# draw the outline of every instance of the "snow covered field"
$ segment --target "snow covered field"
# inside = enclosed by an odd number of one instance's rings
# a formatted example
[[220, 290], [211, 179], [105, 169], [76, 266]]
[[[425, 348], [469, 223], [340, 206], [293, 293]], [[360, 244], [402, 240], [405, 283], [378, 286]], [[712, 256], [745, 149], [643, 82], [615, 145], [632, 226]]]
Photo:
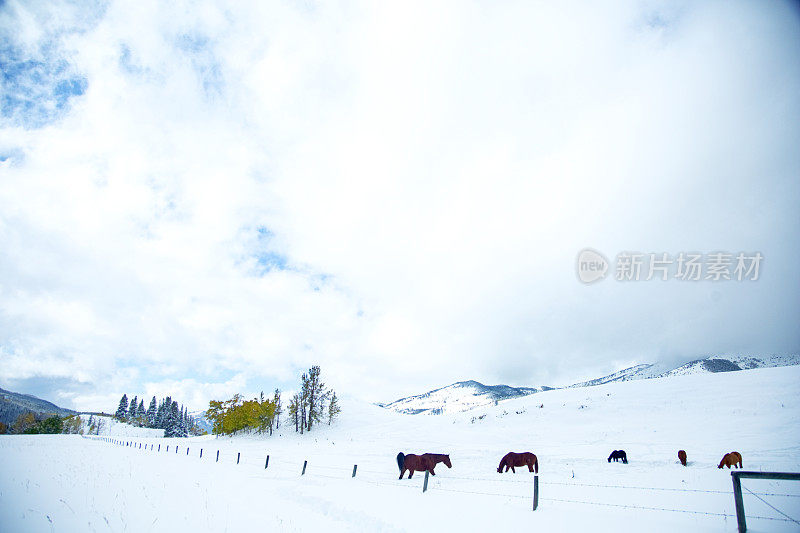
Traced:
[[[133, 439], [137, 448], [114, 445], [102, 439], [73, 436], [3, 436], [0, 440], [0, 531], [227, 531], [231, 530], [300, 531], [522, 531], [736, 531], [730, 472], [716, 467], [724, 452], [741, 451], [745, 469], [800, 472], [800, 366], [665, 378], [545, 392], [454, 415], [428, 416], [400, 415], [375, 406], [345, 401], [341, 421], [332, 427], [320, 426], [304, 436], [288, 432], [270, 437], [164, 439], [141, 436]], [[422, 493], [423, 474], [399, 482], [395, 457], [398, 451], [450, 453], [453, 469], [439, 465], [426, 493]], [[793, 518], [800, 519], [800, 483], [744, 480], [743, 485], [752, 492], [794, 496], [760, 496]], [[516, 474], [495, 472], [500, 459], [507, 451], [533, 451], [540, 462], [540, 508], [532, 513], [533, 475], [519, 468]], [[753, 495], [744, 492], [749, 531], [799, 531], [798, 523], [752, 517], [783, 518]], [[606, 458], [613, 449], [626, 449], [630, 464], [606, 463]], [[677, 449], [688, 451], [689, 468], [677, 464]], [[353, 464], [358, 464], [357, 478], [351, 478]], [[308, 460], [307, 473], [301, 476], [303, 461]], [[264, 470], [265, 455], [270, 454], [269, 468]]]

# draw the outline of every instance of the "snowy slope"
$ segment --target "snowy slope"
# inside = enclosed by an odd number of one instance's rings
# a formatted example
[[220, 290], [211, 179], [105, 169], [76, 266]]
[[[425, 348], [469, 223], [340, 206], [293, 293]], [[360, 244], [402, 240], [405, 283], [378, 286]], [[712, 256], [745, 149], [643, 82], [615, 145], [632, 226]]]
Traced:
[[[463, 381], [438, 389], [379, 405], [395, 412], [406, 414], [437, 414], [463, 412], [518, 397], [554, 389], [546, 386], [535, 388], [522, 387], [516, 388], [503, 385], [487, 386], [475, 381]], [[610, 383], [675, 376], [735, 371], [746, 369], [800, 365], [800, 355], [770, 355], [757, 357], [745, 356], [711, 356], [686, 363], [672, 368], [660, 363], [639, 364], [599, 378], [570, 385], [568, 388], [576, 388], [594, 386]]]
[[77, 415], [80, 420], [79, 433], [83, 435], [116, 436], [140, 437], [145, 438], [163, 437], [164, 433], [164, 429], [158, 429], [138, 427], [119, 421], [109, 415], [101, 415], [85, 413]]
[[[745, 469], [800, 472], [800, 366], [608, 383], [594, 387], [551, 390], [460, 413], [426, 417], [410, 417], [367, 404], [343, 401], [342, 421], [301, 436], [283, 426], [274, 437], [162, 439], [123, 439], [137, 443], [136, 448], [75, 436], [0, 436], [0, 514], [6, 531], [234, 531], [260, 529], [271, 531], [649, 531], [736, 531], [730, 473], [715, 466], [724, 452], [741, 451]], [[439, 465], [426, 493], [422, 494], [422, 475], [398, 481], [397, 451], [450, 453], [453, 469]], [[744, 485], [792, 517], [800, 516], [800, 485], [792, 482], [746, 481]], [[497, 474], [498, 459], [511, 450], [536, 452], [540, 463], [540, 509], [531, 512], [532, 475], [518, 468], [517, 473]], [[750, 531], [797, 531], [796, 523], [766, 519], [782, 517], [746, 491], [745, 503]], [[612, 449], [626, 449], [630, 463], [625, 465], [605, 461]], [[675, 458], [678, 448], [688, 451], [689, 467], [682, 467]], [[357, 477], [351, 478], [354, 463], [358, 465]], [[309, 461], [305, 475], [301, 475], [304, 460]], [[266, 454], [270, 455], [269, 469], [264, 469]]]
[[387, 404], [379, 404], [387, 409], [400, 413], [409, 414], [436, 414], [462, 412], [482, 406], [493, 405], [499, 401], [528, 395], [550, 389], [549, 387], [531, 388], [516, 388], [505, 385], [486, 386], [476, 381], [465, 381], [452, 384], [448, 386], [418, 395], [400, 399]]
[[727, 355], [725, 356], [709, 356], [705, 358], [691, 361], [674, 368], [669, 368], [660, 363], [636, 365], [603, 377], [571, 385], [571, 387], [585, 387], [614, 382], [665, 377], [735, 371], [747, 369], [776, 367], [800, 365], [800, 355], [771, 355], [761, 356]]

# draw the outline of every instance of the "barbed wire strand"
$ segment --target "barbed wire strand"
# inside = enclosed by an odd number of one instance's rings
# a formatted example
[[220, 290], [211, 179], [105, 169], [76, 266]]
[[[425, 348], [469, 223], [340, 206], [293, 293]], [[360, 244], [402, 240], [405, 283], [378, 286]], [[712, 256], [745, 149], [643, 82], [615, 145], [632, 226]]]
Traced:
[[781, 511], [766, 501], [757, 494], [753, 492], [746, 487], [744, 487], [749, 493], [753, 495], [769, 507], [788, 519], [788, 520], [800, 525], [800, 522], [799, 522]]
[[[545, 501], [624, 508], [655, 511], [676, 512], [690, 514], [697, 514], [710, 516], [735, 517], [731, 514], [668, 508], [631, 505], [544, 497], [539, 500]], [[584, 486], [602, 488], [613, 488], [639, 490], [653, 490], [729, 494], [729, 491], [650, 487], [559, 482], [542, 481], [543, 484], [570, 486]], [[756, 493], [745, 487], [748, 492], [756, 497], [768, 506], [786, 518], [781, 518], [747, 515], [748, 518], [755, 519], [800, 523], [779, 510], [761, 498], [760, 495], [800, 497], [800, 495], [765, 493]], [[434, 486], [430, 488], [437, 491], [523, 499], [528, 499], [532, 496], [527, 496], [443, 488], [439, 486]], [[453, 476], [448, 476], [442, 479], [456, 479], [487, 482], [499, 482], [530, 483], [525, 481], [515, 480], [492, 480], [484, 478], [476, 478]], [[360, 477], [357, 481], [386, 486], [408, 488], [419, 490], [419, 487], [397, 483], [390, 483], [371, 480]], [[310, 477], [319, 477], [337, 480], [341, 480], [344, 478], [316, 473], [311, 473]], [[341, 470], [341, 467], [327, 467], [323, 465], [315, 465], [315, 468], [327, 468]], [[386, 473], [362, 469], [363, 472], [370, 472], [382, 475]], [[241, 461], [247, 464], [255, 464], [249, 461]], [[281, 470], [289, 470], [285, 467]]]

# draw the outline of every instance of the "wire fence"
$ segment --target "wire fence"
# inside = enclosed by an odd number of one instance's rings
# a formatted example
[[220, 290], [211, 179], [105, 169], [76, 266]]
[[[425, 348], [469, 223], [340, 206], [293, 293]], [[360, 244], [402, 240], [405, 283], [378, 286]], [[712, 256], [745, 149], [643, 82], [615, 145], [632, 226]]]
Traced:
[[[247, 457], [236, 451], [235, 463], [261, 468], [263, 479], [294, 479], [299, 475], [314, 478], [338, 480], [353, 478], [359, 482], [378, 486], [403, 488], [419, 491], [419, 486], [397, 481], [392, 482], [385, 479], [371, 479], [363, 474], [386, 476], [388, 472], [358, 467], [357, 471], [353, 467], [325, 465], [314, 463], [290, 461], [270, 462], [267, 454], [266, 459]], [[736, 518], [736, 514], [655, 506], [616, 503], [567, 498], [539, 497], [539, 501], [571, 504], [700, 515], [729, 518]], [[731, 491], [712, 489], [696, 489], [673, 487], [660, 487], [540, 480], [541, 485], [614, 489], [641, 491], [661, 491], [683, 493], [700, 493], [730, 495]], [[139, 442], [130, 438], [83, 436], [87, 438], [132, 448], [136, 450], [169, 452], [180, 456], [180, 446], [174, 444], [168, 445]], [[800, 494], [768, 492], [756, 492], [746, 489], [748, 493], [782, 516], [776, 517], [753, 515], [746, 515], [748, 519], [796, 523], [800, 526], [799, 522], [761, 497], [773, 497], [800, 498]], [[531, 500], [532, 495], [514, 494], [502, 492], [493, 492], [444, 487], [440, 481], [429, 488], [438, 492], [465, 494], [527, 500]], [[449, 481], [466, 481], [474, 483], [493, 483], [531, 486], [531, 482], [521, 480], [447, 475], [445, 479]], [[231, 463], [234, 461], [232, 452], [227, 452], [220, 461], [219, 449], [214, 454], [203, 456], [201, 451], [196, 454], [201, 458], [213, 457], [215, 462]], [[191, 448], [186, 445], [184, 454], [189, 456]], [[285, 475], [279, 477], [273, 474], [277, 472]], [[174, 448], [174, 453], [169, 450], [170, 446]], [[199, 451], [206, 447], [197, 447]]]

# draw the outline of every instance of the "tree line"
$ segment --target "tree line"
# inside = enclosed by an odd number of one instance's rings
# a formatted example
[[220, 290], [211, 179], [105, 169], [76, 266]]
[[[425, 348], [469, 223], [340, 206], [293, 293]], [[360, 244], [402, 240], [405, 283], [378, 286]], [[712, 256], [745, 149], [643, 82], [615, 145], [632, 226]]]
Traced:
[[157, 402], [154, 395], [151, 400], [149, 406], [145, 411], [143, 400], [139, 400], [135, 395], [129, 403], [127, 395], [123, 394], [114, 417], [118, 420], [135, 426], [148, 428], [163, 429], [165, 437], [185, 437], [203, 434], [202, 430], [198, 427], [195, 419], [189, 415], [187, 408], [168, 396]]
[[[222, 401], [211, 400], [205, 417], [211, 422], [213, 434], [233, 435], [242, 432], [271, 433], [280, 427], [280, 418], [284, 411], [282, 406], [280, 390], [276, 388], [272, 397], [265, 397], [263, 392], [256, 398], [245, 400], [240, 394], [235, 394], [231, 399]], [[310, 431], [315, 424], [326, 419], [330, 425], [341, 411], [335, 391], [327, 389], [320, 377], [321, 371], [320, 366], [312, 366], [307, 373], [302, 373], [299, 391], [292, 396], [286, 409], [289, 420], [295, 427], [295, 431], [302, 433]]]

